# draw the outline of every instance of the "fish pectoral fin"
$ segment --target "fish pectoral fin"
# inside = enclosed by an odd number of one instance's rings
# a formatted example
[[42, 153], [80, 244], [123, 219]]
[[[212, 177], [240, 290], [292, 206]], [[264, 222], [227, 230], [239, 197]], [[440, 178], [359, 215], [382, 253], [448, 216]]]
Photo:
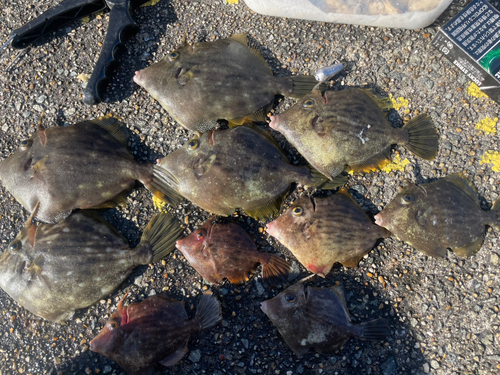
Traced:
[[187, 341], [186, 340], [186, 344], [171, 355], [160, 362], [163, 366], [172, 366], [174, 365], [186, 355], [188, 351], [187, 345]]
[[127, 149], [128, 132], [127, 134], [126, 128], [124, 124], [110, 114], [90, 121], [89, 122], [100, 127], [105, 130], [117, 140], [121, 144]]
[[48, 153], [44, 158], [40, 159], [36, 164], [31, 167], [33, 172], [33, 176], [38, 173], [40, 173], [43, 169], [49, 157]]
[[428, 218], [433, 209], [433, 205], [428, 208], [423, 213], [421, 210], [417, 211], [416, 216], [416, 220], [419, 225], [423, 227], [426, 225], [427, 221]]
[[267, 202], [263, 203], [259, 208], [251, 209], [247, 209], [243, 208], [244, 211], [251, 217], [257, 220], [267, 220], [278, 214], [281, 207], [289, 191], [288, 189], [277, 197], [272, 199]]
[[184, 72], [181, 72], [177, 78], [177, 82], [182, 86], [186, 85], [189, 81], [190, 82], [195, 75], [196, 70], [198, 69], [198, 65], [194, 65], [194, 66]]
[[27, 281], [31, 281], [35, 279], [39, 279], [43, 281], [41, 273], [42, 273], [44, 261], [44, 256], [40, 255], [32, 262], [31, 262], [29, 266], [23, 269], [22, 274], [22, 278]]
[[465, 246], [452, 249], [455, 254], [459, 256], [464, 257], [471, 256], [478, 252], [478, 251], [481, 247], [484, 241], [484, 237], [482, 234], [469, 244]]
[[349, 165], [354, 172], [370, 172], [379, 170], [385, 166], [390, 163], [391, 146], [389, 146], [379, 154], [375, 155], [360, 163], [356, 164]]

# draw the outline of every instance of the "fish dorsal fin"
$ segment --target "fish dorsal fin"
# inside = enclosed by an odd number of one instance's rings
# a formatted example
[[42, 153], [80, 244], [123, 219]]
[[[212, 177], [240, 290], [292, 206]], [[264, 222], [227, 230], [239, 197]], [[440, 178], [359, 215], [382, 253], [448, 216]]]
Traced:
[[340, 194], [346, 197], [353, 203], [358, 207], [360, 207], [358, 203], [356, 201], [348, 191], [349, 190], [345, 188], [341, 188], [337, 193], [338, 194]]
[[241, 34], [236, 34], [230, 37], [229, 39], [231, 39], [241, 44], [246, 47], [265, 64], [268, 69], [270, 74], [272, 75], [272, 71], [268, 64], [262, 56], [259, 50], [256, 48], [249, 45], [248, 40], [247, 34], [243, 33]]
[[452, 249], [455, 254], [459, 256], [464, 257], [471, 256], [478, 252], [482, 245], [484, 241], [484, 234], [481, 234], [480, 236], [475, 239], [469, 244], [465, 246], [458, 248], [454, 248]]
[[480, 207], [480, 200], [479, 202], [478, 192], [475, 186], [467, 179], [463, 173], [459, 172], [460, 173], [455, 173], [445, 177], [445, 179], [456, 186], [475, 202]]
[[279, 211], [290, 189], [288, 189], [283, 193], [278, 196], [279, 197], [274, 198], [269, 201], [264, 203], [258, 208], [250, 210], [243, 208], [246, 213], [251, 217], [257, 220], [266, 220], [271, 218], [275, 216]]
[[96, 125], [107, 131], [110, 134], [121, 144], [125, 147], [127, 147], [128, 134], [126, 132], [124, 124], [110, 114], [93, 120], [89, 122]]
[[282, 158], [284, 161], [289, 162], [287, 157], [284, 153], [277, 141], [274, 139], [270, 133], [252, 124], [247, 124], [249, 125], [245, 125], [261, 135], [274, 145]]
[[349, 312], [345, 299], [343, 288], [341, 286], [337, 286], [335, 285], [329, 288], [335, 295], [336, 295], [339, 300], [344, 311], [348, 320], [350, 321], [350, 317]]

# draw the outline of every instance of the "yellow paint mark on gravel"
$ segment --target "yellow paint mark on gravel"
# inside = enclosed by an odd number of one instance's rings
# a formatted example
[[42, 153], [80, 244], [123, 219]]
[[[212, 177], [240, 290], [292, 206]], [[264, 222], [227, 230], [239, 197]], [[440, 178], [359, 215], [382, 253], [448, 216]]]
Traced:
[[491, 134], [496, 134], [496, 125], [498, 121], [498, 118], [494, 118], [494, 119], [487, 117], [478, 122], [476, 125], [476, 129], [480, 130], [486, 133], [486, 134], [493, 133]]
[[89, 22], [90, 22], [90, 16], [84, 16], [86, 17], [82, 17], [81, 20], [81, 24], [85, 24]]
[[167, 203], [166, 203], [160, 199], [153, 195], [153, 201], [154, 207], [157, 211], [161, 212], [165, 212], [166, 210]]
[[474, 97], [478, 98], [483, 97], [489, 97], [485, 94], [484, 94], [476, 84], [472, 82], [468, 87], [467, 90], [468, 95]]
[[238, 4], [239, 2], [239, 0], [226, 0], [224, 1], [228, 4]]
[[88, 81], [91, 76], [90, 74], [80, 73], [77, 77], [78, 80], [82, 82], [88, 82]]
[[410, 161], [407, 159], [401, 160], [401, 156], [397, 154], [392, 161], [385, 166], [380, 169], [386, 173], [390, 173], [392, 171], [404, 171], [406, 165], [410, 164]]
[[500, 172], [500, 152], [496, 151], [488, 150], [488, 151], [484, 153], [480, 161], [480, 164], [492, 164], [492, 170], [496, 172]]
[[404, 107], [408, 108], [409, 104], [409, 101], [403, 97], [394, 98], [391, 93], [390, 95], [389, 93], [389, 97], [391, 101], [394, 108], [394, 109], [398, 110], [402, 107]]
[[142, 5], [142, 7], [149, 6], [153, 6], [157, 4], [160, 0], [151, 0], [147, 2]]

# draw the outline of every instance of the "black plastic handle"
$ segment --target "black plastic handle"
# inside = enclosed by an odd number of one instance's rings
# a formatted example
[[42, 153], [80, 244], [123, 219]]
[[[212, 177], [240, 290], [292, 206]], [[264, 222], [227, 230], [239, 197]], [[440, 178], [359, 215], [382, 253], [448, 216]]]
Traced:
[[91, 77], [88, 82], [84, 92], [83, 99], [86, 104], [92, 105], [101, 102], [101, 93], [104, 89], [107, 82], [107, 72], [111, 69], [115, 62], [115, 55], [117, 50], [130, 34], [131, 30], [136, 28], [136, 24], [132, 19], [130, 15], [130, 10], [131, 6], [129, 1], [116, 1], [107, 1], [110, 7], [109, 24], [108, 29], [101, 52]]
[[100, 12], [109, 9], [105, 0], [65, 0], [56, 6], [48, 10], [38, 17], [15, 30], [11, 34], [12, 39], [11, 43], [12, 47], [19, 49], [24, 48], [35, 41], [39, 38], [47, 34], [60, 28], [74, 20]]

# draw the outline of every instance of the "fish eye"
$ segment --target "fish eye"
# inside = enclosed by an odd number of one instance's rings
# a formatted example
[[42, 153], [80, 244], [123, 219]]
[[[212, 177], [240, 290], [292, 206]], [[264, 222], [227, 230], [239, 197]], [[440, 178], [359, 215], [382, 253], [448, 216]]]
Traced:
[[8, 250], [12, 253], [16, 253], [20, 251], [21, 247], [21, 242], [19, 241], [13, 241], [9, 246]]
[[292, 212], [294, 216], [301, 216], [303, 213], [303, 209], [300, 207], [296, 207], [292, 209]]
[[198, 240], [201, 240], [205, 238], [205, 233], [203, 231], [199, 231], [196, 236]]
[[306, 99], [303, 103], [303, 107], [306, 108], [311, 108], [315, 105], [315, 101], [312, 99]]
[[29, 140], [23, 140], [21, 143], [20, 147], [23, 149], [27, 149], [27, 148], [31, 147], [32, 143], [32, 140], [28, 139]]
[[119, 324], [115, 321], [109, 321], [107, 324], [107, 328], [111, 330], [113, 330], [117, 328], [118, 328]]
[[296, 298], [296, 296], [292, 294], [288, 294], [285, 296], [285, 300], [290, 303], [295, 302]]
[[169, 55], [169, 59], [172, 61], [178, 58], [179, 57], [179, 53], [174, 51], [175, 52], [171, 52]]
[[200, 143], [196, 140], [191, 140], [187, 145], [187, 146], [189, 150], [193, 150], [197, 148], [199, 144]]
[[405, 194], [402, 198], [402, 203], [405, 204], [409, 204], [413, 202], [414, 202], [414, 196], [411, 194]]

